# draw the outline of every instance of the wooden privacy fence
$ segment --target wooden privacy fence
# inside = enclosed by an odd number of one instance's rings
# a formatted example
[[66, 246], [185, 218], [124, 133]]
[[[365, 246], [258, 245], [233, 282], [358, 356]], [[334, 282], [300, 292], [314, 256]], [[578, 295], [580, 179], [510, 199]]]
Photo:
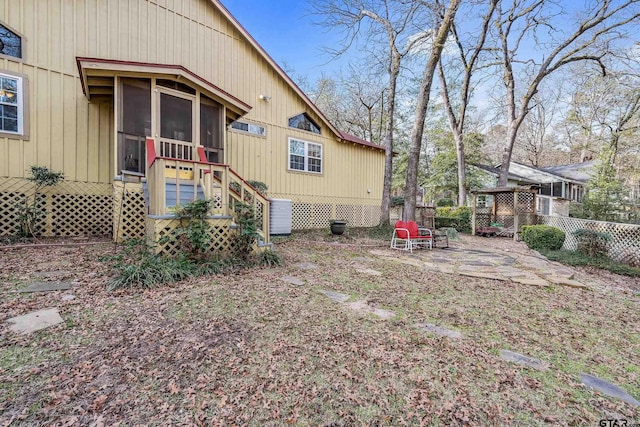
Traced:
[[538, 224], [544, 224], [556, 227], [564, 231], [566, 235], [563, 249], [574, 250], [578, 248], [578, 240], [572, 233], [580, 229], [586, 229], [609, 234], [613, 238], [608, 244], [610, 258], [631, 265], [640, 265], [640, 225], [588, 220], [561, 216], [553, 216], [537, 215]]

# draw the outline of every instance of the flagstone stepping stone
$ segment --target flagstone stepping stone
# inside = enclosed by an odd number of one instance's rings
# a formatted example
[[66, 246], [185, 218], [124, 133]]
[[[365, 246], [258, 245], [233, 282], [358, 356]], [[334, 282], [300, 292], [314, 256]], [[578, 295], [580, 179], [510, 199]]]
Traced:
[[302, 286], [306, 283], [304, 281], [298, 278], [291, 276], [284, 276], [280, 278], [280, 279], [288, 283], [298, 286]]
[[374, 259], [367, 257], [357, 257], [353, 259], [355, 260], [354, 261], [369, 263], [374, 261]]
[[477, 278], [483, 278], [503, 281], [509, 280], [508, 279], [494, 272], [471, 271], [459, 271], [458, 274], [465, 276]]
[[619, 387], [606, 381], [585, 373], [582, 373], [581, 380], [584, 385], [589, 388], [594, 389], [608, 396], [620, 399], [636, 407], [640, 406], [640, 402], [631, 396]]
[[384, 320], [386, 320], [395, 317], [395, 313], [388, 310], [373, 307], [365, 300], [360, 300], [346, 304], [346, 306], [356, 311], [363, 312], [371, 313]]
[[37, 263], [37, 268], [44, 270], [51, 270], [55, 268], [67, 267], [71, 265], [71, 262], [67, 261], [51, 261], [49, 262]]
[[555, 276], [554, 275], [550, 275], [545, 277], [548, 281], [554, 284], [571, 287], [575, 288], [588, 289], [589, 289], [589, 286], [585, 285], [580, 282], [573, 280]]
[[481, 261], [468, 261], [464, 264], [472, 266], [483, 266], [490, 267], [494, 265], [492, 264], [487, 262]]
[[7, 323], [10, 323], [9, 329], [17, 333], [28, 334], [32, 332], [53, 326], [63, 322], [63, 320], [60, 316], [58, 310], [55, 308], [42, 310], [29, 313], [25, 315], [14, 317], [7, 320]]
[[[442, 265], [438, 265], [434, 266], [434, 268], [443, 273], [453, 274], [456, 270], [456, 269], [454, 266], [446, 264], [440, 264]], [[429, 268], [428, 265], [427, 268]]]
[[400, 258], [395, 260], [400, 263], [417, 267], [422, 268], [426, 265], [425, 264], [424, 262], [418, 259], [404, 258]]
[[575, 274], [573, 271], [565, 269], [556, 269], [553, 274], [558, 277], [569, 280], [574, 278]]
[[62, 296], [61, 300], [67, 302], [67, 301], [71, 301], [75, 299], [76, 298], [75, 295], [71, 294], [67, 294]]
[[334, 301], [339, 303], [343, 303], [349, 300], [350, 296], [350, 295], [339, 293], [334, 291], [326, 290], [320, 290], [320, 292], [324, 294]]
[[316, 269], [318, 266], [315, 264], [311, 262], [303, 262], [295, 264], [295, 268], [296, 267], [303, 270], [309, 270]]
[[380, 272], [372, 269], [366, 268], [362, 268], [356, 267], [356, 271], [363, 274], [366, 274], [374, 276], [380, 276], [383, 274]]
[[549, 364], [539, 359], [534, 358], [514, 352], [507, 350], [501, 350], [500, 355], [503, 360], [514, 363], [520, 365], [527, 366], [539, 370], [546, 370], [549, 368]]
[[512, 277], [509, 279], [513, 282], [522, 284], [535, 286], [544, 287], [548, 286], [549, 284], [547, 281], [540, 278], [535, 277]]
[[427, 324], [416, 324], [416, 328], [417, 327], [427, 332], [442, 336], [448, 337], [454, 339], [461, 339], [462, 335], [460, 331], [451, 330], [434, 324], [430, 324], [426, 323]]
[[23, 293], [41, 292], [45, 292], [71, 289], [72, 285], [70, 283], [60, 282], [32, 282], [25, 287], [17, 291]]
[[36, 277], [43, 278], [50, 278], [67, 276], [71, 274], [69, 271], [59, 270], [55, 270], [57, 271], [50, 271], [36, 272], [32, 274]]

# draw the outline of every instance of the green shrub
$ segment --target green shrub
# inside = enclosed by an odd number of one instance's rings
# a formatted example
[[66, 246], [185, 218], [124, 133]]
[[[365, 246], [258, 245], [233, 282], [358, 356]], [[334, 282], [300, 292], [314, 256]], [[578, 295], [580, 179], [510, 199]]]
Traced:
[[124, 244], [121, 250], [118, 254], [101, 258], [102, 261], [109, 261], [117, 274], [107, 282], [108, 291], [125, 288], [139, 288], [146, 289], [155, 287], [162, 284], [178, 281], [190, 276], [194, 273], [194, 268], [187, 258], [183, 256], [175, 258], [164, 258], [154, 253], [142, 239], [128, 239]]
[[46, 217], [47, 213], [44, 207], [43, 201], [40, 195], [40, 191], [45, 187], [54, 186], [65, 179], [63, 173], [54, 171], [46, 167], [30, 165], [28, 180], [34, 183], [35, 186], [32, 200], [25, 198], [24, 204], [19, 203], [15, 206], [17, 219], [19, 224], [18, 234], [22, 237], [35, 237], [38, 227], [38, 223]]
[[272, 250], [264, 250], [259, 253], [257, 257], [257, 261], [258, 265], [263, 266], [270, 267], [279, 266], [282, 264], [282, 260], [279, 254]]
[[259, 237], [258, 230], [258, 221], [252, 206], [241, 202], [237, 202], [232, 206], [236, 214], [236, 222], [238, 226], [234, 239], [234, 255], [245, 262], [253, 252], [253, 247]]
[[522, 227], [522, 238], [529, 248], [536, 250], [559, 250], [562, 246], [566, 237], [564, 232], [558, 228], [546, 225], [531, 225]]
[[248, 180], [247, 183], [251, 185], [254, 188], [260, 193], [265, 196], [267, 195], [268, 187], [266, 183], [260, 181], [254, 180]]
[[577, 238], [578, 242], [577, 248], [578, 252], [591, 257], [608, 257], [609, 242], [613, 239], [610, 234], [587, 229], [580, 229], [573, 232], [573, 235]]
[[453, 200], [449, 198], [443, 198], [445, 199], [441, 199], [437, 200], [436, 205], [438, 207], [453, 207], [454, 205], [455, 204]]
[[176, 216], [180, 221], [180, 227], [178, 227], [168, 236], [164, 239], [172, 239], [178, 241], [181, 253], [189, 259], [201, 261], [209, 257], [209, 249], [211, 245], [210, 226], [207, 221], [207, 217], [214, 200], [196, 200], [185, 205], [179, 207], [176, 212]]
[[471, 208], [464, 206], [460, 207], [437, 207], [436, 210], [435, 224], [436, 228], [447, 227], [454, 227], [458, 232], [469, 233], [471, 232]]
[[406, 199], [402, 196], [392, 196], [390, 201], [390, 205], [391, 207], [404, 206], [405, 200]]
[[610, 271], [616, 274], [624, 275], [632, 277], [640, 277], [640, 268], [636, 268], [617, 262], [605, 257], [592, 257], [581, 253], [577, 251], [560, 250], [558, 251], [542, 251], [543, 255], [552, 261], [556, 261], [567, 265], [576, 266], [586, 266], [593, 267]]

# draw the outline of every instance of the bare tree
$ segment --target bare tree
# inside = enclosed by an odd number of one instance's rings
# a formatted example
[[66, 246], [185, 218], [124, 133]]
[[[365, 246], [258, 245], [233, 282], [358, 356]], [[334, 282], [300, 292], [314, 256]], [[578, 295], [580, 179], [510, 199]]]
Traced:
[[417, 102], [414, 123], [412, 130], [405, 186], [405, 203], [403, 216], [405, 220], [415, 219], [415, 212], [418, 181], [418, 173], [426, 114], [430, 99], [431, 89], [435, 72], [456, 13], [462, 0], [450, 0], [449, 4], [440, 18], [436, 29], [432, 34], [432, 43], [428, 60], [423, 70]]
[[[438, 70], [444, 106], [455, 143], [457, 156], [458, 194], [458, 205], [463, 206], [466, 202], [466, 168], [464, 143], [465, 121], [472, 91], [471, 82], [477, 68], [480, 55], [484, 48], [489, 25], [492, 19], [498, 0], [489, 0], [486, 12], [480, 22], [479, 33], [469, 33], [466, 40], [473, 40], [471, 46], [467, 46], [461, 36], [459, 25], [454, 21], [451, 28], [451, 32], [457, 49], [457, 59], [460, 63], [460, 67], [455, 67], [454, 71], [457, 75], [462, 68], [462, 80], [456, 100], [459, 104], [457, 114], [454, 110], [450, 85], [445, 72], [444, 57], [440, 60]], [[467, 16], [464, 26], [468, 26]], [[478, 9], [476, 4], [473, 9]]]
[[553, 128], [554, 121], [557, 121], [561, 104], [560, 98], [561, 92], [561, 87], [554, 88], [559, 92], [553, 93], [550, 91], [540, 91], [532, 98], [532, 105], [529, 113], [524, 120], [517, 138], [517, 144], [514, 148], [514, 157], [520, 157], [524, 161], [532, 166], [537, 167], [548, 166], [554, 162], [549, 162], [548, 157], [554, 153], [556, 142], [552, 135], [549, 131]]
[[[324, 17], [323, 25], [333, 28], [341, 29], [345, 34], [342, 45], [339, 49], [331, 51], [335, 55], [340, 55], [347, 51], [356, 41], [362, 38], [368, 49], [385, 69], [388, 79], [386, 90], [386, 121], [383, 142], [386, 152], [382, 203], [381, 210], [381, 224], [388, 224], [390, 220], [390, 203], [393, 168], [394, 126], [397, 86], [403, 60], [415, 46], [423, 41], [419, 38], [411, 38], [422, 26], [426, 9], [422, 2], [398, 0], [316, 0], [313, 7], [315, 13]], [[381, 55], [374, 54], [378, 48], [382, 51]]]
[[[638, 7], [640, 0], [604, 0], [586, 3], [582, 10], [574, 10], [570, 13], [557, 3], [550, 0], [501, 0], [498, 4], [496, 21], [494, 26], [496, 33], [496, 44], [494, 51], [503, 76], [506, 93], [506, 110], [508, 130], [506, 147], [502, 159], [499, 181], [500, 185], [506, 185], [509, 167], [519, 128], [531, 108], [531, 103], [542, 81], [548, 76], [569, 64], [586, 61], [596, 64], [602, 74], [607, 74], [603, 59], [612, 52], [616, 41], [625, 36], [624, 31], [639, 20]], [[537, 50], [537, 54], [526, 57], [525, 52]], [[529, 42], [534, 42], [534, 49], [525, 45]], [[571, 22], [573, 16], [577, 16], [575, 22]]]

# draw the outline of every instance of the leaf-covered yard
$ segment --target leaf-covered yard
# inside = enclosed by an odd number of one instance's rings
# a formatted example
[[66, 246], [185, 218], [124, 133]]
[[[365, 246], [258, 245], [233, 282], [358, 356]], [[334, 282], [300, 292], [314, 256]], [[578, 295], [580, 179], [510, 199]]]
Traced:
[[[595, 425], [603, 418], [640, 421], [639, 408], [586, 388], [579, 379], [584, 372], [616, 384], [640, 400], [640, 284], [638, 279], [576, 269], [576, 279], [590, 286], [590, 290], [557, 285], [535, 286], [438, 272], [419, 266], [424, 253], [408, 254], [387, 250], [383, 241], [344, 239], [334, 241], [319, 234], [306, 234], [275, 244], [285, 263], [282, 267], [250, 270], [238, 275], [194, 279], [154, 290], [105, 292], [108, 267], [97, 258], [113, 250], [112, 244], [0, 251], [0, 322], [0, 425], [308, 425], [331, 426], [370, 425]], [[5, 320], [34, 310], [57, 307], [65, 323], [27, 335], [9, 332]], [[466, 237], [452, 249], [490, 249], [504, 255], [528, 251], [522, 243]], [[73, 290], [23, 294], [15, 292], [37, 277], [37, 271], [48, 280], [73, 282]], [[321, 289], [349, 295], [352, 302], [366, 300], [366, 306], [395, 312], [387, 321], [353, 304], [332, 302]], [[542, 360], [550, 366], [543, 371], [501, 360], [500, 350], [509, 350]], [[460, 340], [431, 334], [415, 326], [426, 322], [461, 332]], [[450, 249], [434, 249], [431, 257]], [[283, 278], [296, 278], [301, 286]]]

